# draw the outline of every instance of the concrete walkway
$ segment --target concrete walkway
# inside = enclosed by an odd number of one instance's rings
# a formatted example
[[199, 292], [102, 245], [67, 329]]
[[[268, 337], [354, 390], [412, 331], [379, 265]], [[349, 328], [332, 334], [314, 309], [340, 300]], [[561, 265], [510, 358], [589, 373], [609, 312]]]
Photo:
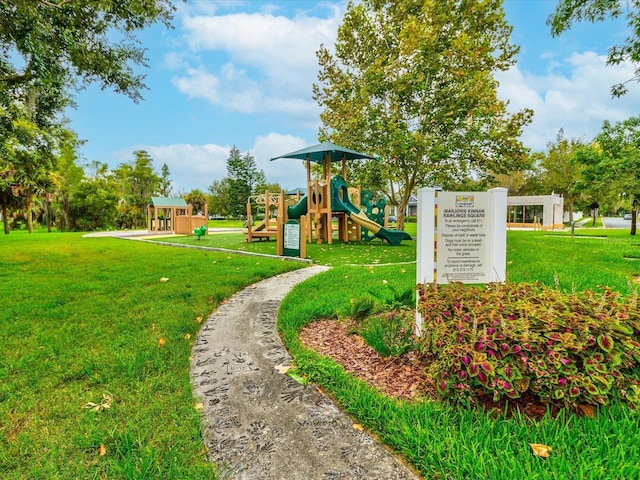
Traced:
[[277, 332], [276, 319], [281, 300], [296, 284], [328, 268], [320, 266], [312, 266], [264, 280], [238, 293], [217, 309], [202, 326], [193, 350], [191, 365], [191, 376], [196, 396], [202, 399], [205, 430], [205, 439], [210, 458], [222, 467], [221, 478], [239, 480], [415, 480], [416, 476], [367, 434], [355, 428], [353, 421], [312, 385], [302, 386], [283, 372], [291, 359]]

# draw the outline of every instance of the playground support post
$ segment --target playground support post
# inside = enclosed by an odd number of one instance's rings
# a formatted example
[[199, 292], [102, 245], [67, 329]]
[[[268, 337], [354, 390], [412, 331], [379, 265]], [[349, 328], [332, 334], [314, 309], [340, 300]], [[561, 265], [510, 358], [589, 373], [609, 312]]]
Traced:
[[284, 225], [286, 221], [281, 215], [278, 215], [277, 220], [277, 229], [276, 248], [276, 252], [278, 256], [282, 256], [284, 253]]
[[252, 234], [252, 229], [251, 206], [250, 202], [247, 202], [247, 219], [246, 223], [247, 227], [246, 241], [250, 243], [251, 243], [253, 239]]
[[281, 190], [279, 197], [278, 209], [277, 218], [277, 229], [276, 248], [276, 252], [278, 256], [282, 256], [284, 252], [284, 244], [283, 240], [284, 230], [284, 225], [288, 219], [288, 215], [285, 197], [285, 191]]

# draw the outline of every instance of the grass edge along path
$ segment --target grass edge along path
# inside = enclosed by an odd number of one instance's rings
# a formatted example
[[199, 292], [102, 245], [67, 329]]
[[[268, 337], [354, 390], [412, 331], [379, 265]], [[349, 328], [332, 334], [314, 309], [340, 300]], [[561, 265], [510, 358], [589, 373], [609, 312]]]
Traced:
[[303, 266], [292, 262], [194, 250], [163, 248], [147, 243], [108, 238], [82, 239], [79, 234], [12, 234], [0, 240], [0, 297], [4, 303], [0, 315], [0, 467], [2, 480], [32, 478], [62, 479], [103, 478], [215, 479], [215, 467], [208, 462], [201, 436], [201, 418], [189, 379], [189, 355], [200, 324], [222, 301], [252, 282]]
[[[408, 403], [387, 398], [345, 372], [342, 366], [302, 346], [298, 338], [298, 331], [313, 319], [342, 317], [347, 314], [350, 301], [370, 290], [382, 298], [411, 287], [415, 280], [414, 266], [398, 265], [372, 268], [338, 266], [295, 287], [282, 303], [278, 323], [280, 332], [301, 374], [317, 384], [358, 422], [370, 430], [392, 449], [404, 457], [427, 479], [489, 478], [499, 480], [518, 478], [554, 479], [621, 479], [640, 478], [640, 413], [618, 404], [599, 409], [594, 417], [578, 416], [564, 412], [554, 420], [548, 416], [537, 422], [518, 415], [512, 418], [431, 402]], [[509, 279], [516, 282], [539, 280], [569, 292], [573, 289], [594, 289], [604, 284], [626, 293], [633, 288], [629, 279], [638, 275], [639, 265], [624, 258], [637, 249], [638, 241], [616, 232], [607, 241], [585, 238], [556, 238], [533, 232], [510, 232], [508, 245]], [[548, 459], [532, 455], [531, 443], [549, 445], [553, 450]], [[314, 299], [302, 304], [296, 298]]]

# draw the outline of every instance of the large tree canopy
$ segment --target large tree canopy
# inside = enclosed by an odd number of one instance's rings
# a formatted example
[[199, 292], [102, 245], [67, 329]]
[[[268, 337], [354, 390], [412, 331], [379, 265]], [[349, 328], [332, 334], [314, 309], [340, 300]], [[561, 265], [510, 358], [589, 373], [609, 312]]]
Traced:
[[617, 18], [623, 15], [627, 18], [630, 34], [621, 44], [609, 48], [607, 64], [616, 65], [629, 60], [636, 65], [634, 77], [622, 83], [611, 86], [612, 95], [617, 96], [624, 95], [628, 90], [627, 84], [631, 81], [640, 81], [640, 13], [638, 0], [560, 0], [554, 12], [549, 18], [547, 22], [551, 29], [552, 36], [556, 36], [571, 28], [573, 22], [596, 22], [603, 21], [608, 18]]
[[631, 206], [633, 215], [632, 216], [631, 235], [636, 235], [636, 215], [640, 201], [640, 117], [632, 117], [626, 120], [613, 124], [608, 121], [603, 122], [602, 129], [591, 146], [579, 150], [577, 158], [584, 166], [583, 174], [585, 183], [594, 191], [613, 191], [625, 198]]
[[561, 128], [556, 137], [556, 141], [547, 143], [548, 152], [540, 158], [540, 166], [542, 170], [542, 185], [547, 195], [552, 192], [564, 196], [564, 204], [569, 213], [569, 221], [572, 222], [575, 203], [582, 193], [581, 182], [583, 165], [576, 160], [576, 152], [585, 146], [579, 139], [566, 139]]
[[393, 203], [400, 206], [399, 227], [403, 224], [403, 211], [411, 194], [418, 186], [439, 184], [446, 188], [457, 187], [502, 171], [517, 169], [526, 159], [526, 151], [518, 139], [523, 125], [530, 121], [532, 112], [527, 110], [513, 115], [507, 113], [505, 103], [497, 98], [495, 72], [508, 69], [514, 62], [518, 48], [508, 41], [512, 29], [505, 21], [501, 0], [444, 0], [434, 1], [412, 0], [364, 0], [348, 4], [343, 23], [339, 29], [334, 53], [324, 46], [317, 52], [320, 68], [318, 85], [314, 85], [314, 97], [323, 109], [320, 136], [348, 147], [373, 154], [385, 161], [363, 167], [370, 175], [372, 169], [377, 173], [367, 177], [382, 179], [387, 183], [385, 190]]
[[134, 66], [145, 65], [144, 51], [134, 34], [159, 20], [168, 25], [175, 8], [169, 0], [12, 0], [0, 2], [0, 97], [3, 90], [19, 90], [28, 84], [57, 92], [67, 84], [79, 78], [84, 83], [99, 81], [104, 88], [111, 88], [136, 100], [140, 99], [144, 76], [136, 72]]
[[5, 218], [7, 209], [24, 201], [29, 228], [31, 232], [31, 205], [35, 195], [51, 195], [52, 186], [60, 180], [55, 175], [59, 134], [64, 125], [59, 116], [72, 100], [71, 88], [95, 82], [138, 101], [144, 86], [144, 77], [135, 67], [146, 66], [144, 50], [135, 36], [137, 32], [159, 20], [168, 26], [175, 8], [170, 0], [0, 0], [0, 202]]
[[246, 214], [246, 205], [250, 195], [255, 193], [256, 188], [266, 184], [265, 176], [263, 171], [258, 169], [254, 157], [249, 153], [241, 154], [237, 147], [233, 146], [230, 151], [227, 161], [227, 165], [228, 179], [226, 184], [229, 203], [228, 208], [228, 213], [235, 217], [241, 217]]

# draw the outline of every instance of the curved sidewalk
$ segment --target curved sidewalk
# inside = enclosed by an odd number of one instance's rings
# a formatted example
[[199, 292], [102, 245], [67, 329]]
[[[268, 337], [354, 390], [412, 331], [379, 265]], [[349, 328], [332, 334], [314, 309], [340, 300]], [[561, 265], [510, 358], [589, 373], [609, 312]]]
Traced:
[[191, 376], [196, 396], [202, 398], [205, 429], [205, 441], [211, 459], [221, 466], [221, 479], [249, 480], [418, 480], [416, 476], [383, 447], [377, 444], [370, 436], [354, 427], [353, 421], [312, 385], [302, 386], [283, 372], [291, 359], [277, 332], [276, 319], [281, 300], [296, 284], [326, 269], [321, 266], [312, 266], [267, 279], [240, 291], [216, 310], [203, 325], [194, 346], [191, 364]]

